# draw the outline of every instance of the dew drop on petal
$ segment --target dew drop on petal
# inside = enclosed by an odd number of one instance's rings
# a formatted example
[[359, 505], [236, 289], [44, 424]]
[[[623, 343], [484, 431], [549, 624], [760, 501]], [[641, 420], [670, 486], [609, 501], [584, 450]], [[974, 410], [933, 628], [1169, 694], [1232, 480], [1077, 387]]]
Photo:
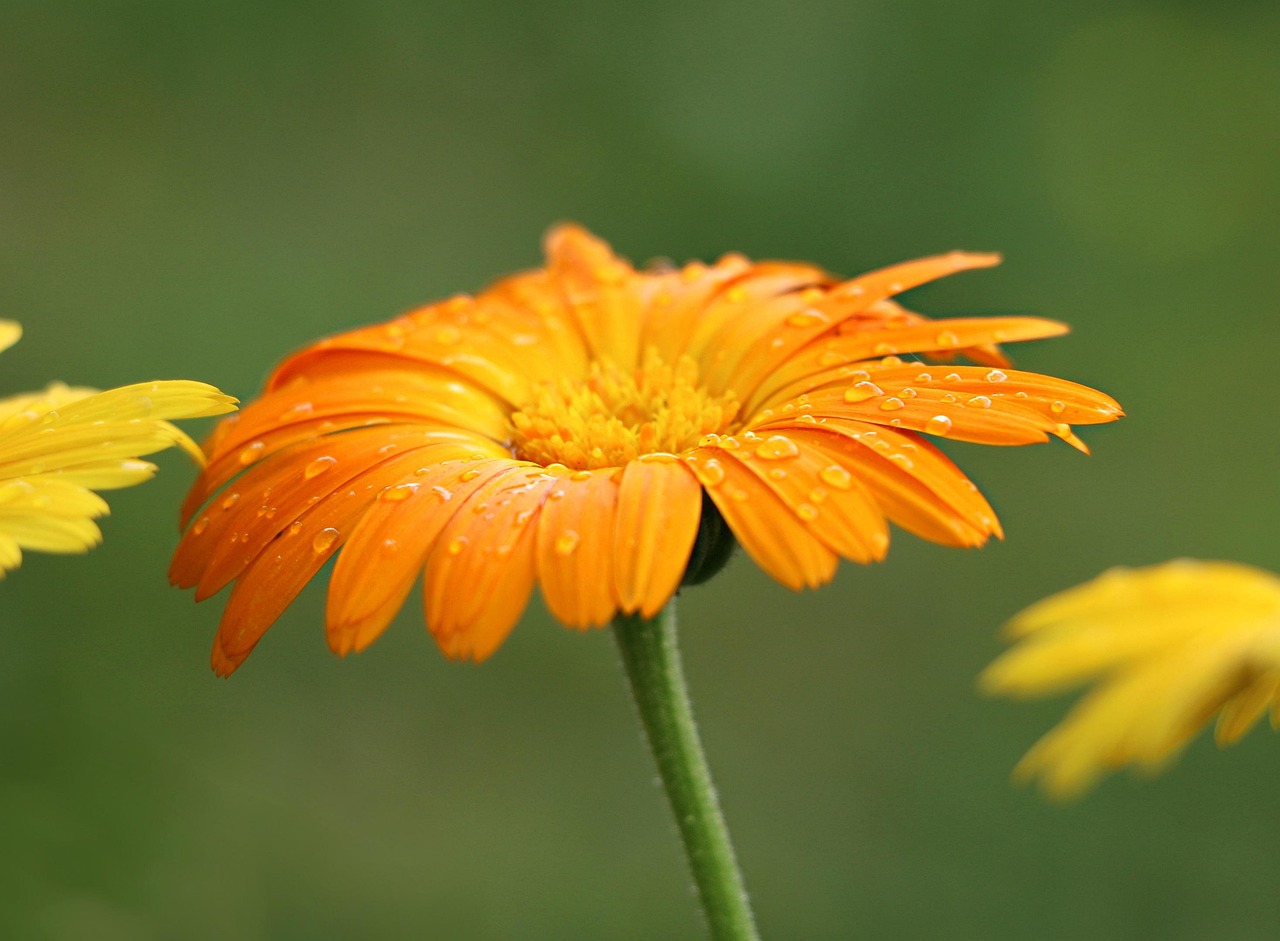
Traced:
[[460, 342], [462, 338], [462, 333], [460, 329], [455, 326], [446, 324], [438, 328], [435, 332], [434, 338], [436, 342], [445, 345], [451, 345]]
[[579, 534], [573, 530], [567, 530], [555, 539], [554, 548], [555, 553], [561, 556], [567, 556], [573, 553], [579, 545], [581, 538]]
[[1060, 401], [1055, 401], [1050, 405], [1050, 409], [1053, 414], [1062, 414], [1066, 409], [1066, 404]]
[[245, 447], [239, 452], [238, 457], [239, 462], [243, 465], [248, 465], [259, 459], [262, 455], [265, 449], [265, 444], [261, 441], [254, 441]]
[[755, 448], [755, 454], [763, 460], [782, 460], [797, 457], [800, 453], [799, 448], [793, 441], [783, 435], [774, 435], [767, 438]]
[[874, 383], [867, 381], [860, 381], [844, 393], [844, 398], [847, 403], [855, 404], [883, 394], [883, 390]]
[[377, 495], [379, 500], [385, 502], [401, 502], [407, 499], [415, 493], [419, 486], [417, 483], [408, 483], [386, 488]]
[[383, 552], [390, 554], [398, 551], [400, 547], [398, 540], [392, 538], [388, 538], [383, 540], [382, 547], [381, 546]]
[[819, 487], [814, 487], [809, 491], [808, 496], [811, 503], [818, 504], [824, 501], [828, 497], [828, 492], [825, 488]]
[[817, 361], [819, 366], [826, 367], [831, 367], [841, 365], [849, 359], [843, 354], [834, 350], [829, 350], [824, 352], [819, 356]]
[[331, 548], [338, 538], [340, 534], [338, 530], [332, 527], [326, 527], [314, 536], [312, 542], [312, 548], [317, 553], [321, 553], [325, 552]]
[[927, 384], [933, 382], [933, 377], [931, 373], [926, 372], [922, 372], [915, 377], [915, 381], [922, 384]]
[[832, 464], [822, 469], [818, 475], [823, 482], [838, 490], [846, 491], [853, 488], [853, 478], [851, 473], [843, 467], [837, 464]]
[[240, 494], [234, 492], [227, 495], [223, 500], [221, 504], [223, 510], [228, 510], [239, 500]]
[[517, 527], [523, 527], [529, 522], [533, 515], [533, 510], [525, 509], [516, 514], [514, 521]]
[[455, 556], [460, 555], [468, 543], [466, 537], [456, 537], [449, 542], [446, 547], [446, 552], [450, 555]]
[[801, 503], [796, 508], [797, 516], [803, 521], [810, 522], [817, 518], [819, 512], [816, 507], [809, 503]]
[[988, 396], [979, 395], [971, 398], [965, 403], [967, 406], [977, 408], [990, 408], [992, 404], [992, 400]]
[[453, 496], [452, 492], [441, 486], [433, 486], [430, 491], [439, 498], [441, 503], [446, 502], [451, 499]]
[[905, 407], [905, 403], [900, 398], [894, 397], [889, 397], [882, 402], [879, 406], [881, 410], [888, 411], [900, 410]]
[[479, 477], [481, 472], [475, 469], [470, 469], [465, 471], [460, 475], [459, 479], [464, 482], [469, 482]]
[[709, 459], [701, 462], [701, 468], [700, 477], [703, 484], [710, 487], [717, 486], [723, 482], [726, 475], [723, 467], [720, 462], [714, 459]]
[[786, 471], [784, 469], [777, 467], [769, 469], [768, 477], [775, 482], [779, 482], [786, 479], [787, 475]]
[[937, 346], [942, 347], [953, 347], [959, 345], [959, 339], [955, 333], [950, 331], [943, 331], [938, 334], [935, 339]]
[[570, 480], [580, 482], [590, 480], [592, 476], [591, 472], [587, 470], [579, 470], [570, 474]]
[[914, 467], [914, 463], [905, 455], [900, 453], [889, 455], [888, 459], [892, 462], [908, 470]]
[[927, 433], [938, 436], [945, 436], [952, 429], [952, 421], [948, 416], [942, 415], [935, 415], [926, 423], [925, 430]]
[[899, 395], [905, 398], [912, 398], [917, 397], [918, 393], [914, 388], [906, 387], [900, 391]]
[[290, 526], [288, 531], [290, 535], [296, 535], [303, 529], [303, 523], [299, 520], [295, 520]]
[[1008, 377], [1006, 373], [998, 369], [992, 369], [985, 375], [988, 382], [1001, 382], [1006, 381]]
[[203, 533], [209, 524], [209, 516], [202, 516], [192, 525], [192, 533], [195, 535], [199, 535]]
[[317, 458], [308, 463], [304, 470], [304, 478], [309, 480], [330, 470], [337, 462], [336, 458], [326, 455]]

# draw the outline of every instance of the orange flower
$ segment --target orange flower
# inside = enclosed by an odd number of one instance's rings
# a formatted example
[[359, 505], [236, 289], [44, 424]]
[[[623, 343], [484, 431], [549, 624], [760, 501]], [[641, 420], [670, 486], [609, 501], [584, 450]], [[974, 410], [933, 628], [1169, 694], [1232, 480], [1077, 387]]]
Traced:
[[[482, 660], [493, 652], [518, 620], [537, 581], [554, 616], [578, 629], [606, 624], [619, 612], [653, 616], [680, 586], [703, 518], [724, 523], [756, 563], [789, 588], [815, 587], [831, 580], [839, 557], [865, 563], [884, 557], [889, 539], [886, 519], [939, 544], [976, 547], [1001, 531], [989, 503], [928, 436], [1007, 446], [1061, 438], [1083, 450], [1070, 425], [1112, 421], [1122, 413], [1112, 398], [1078, 384], [1012, 369], [994, 344], [1059, 335], [1065, 325], [1026, 317], [952, 319], [941, 324], [901, 308], [890, 297], [943, 275], [997, 264], [998, 256], [953, 253], [899, 265], [843, 282], [806, 263], [750, 262], [741, 256], [639, 272], [578, 226], [565, 225], [548, 234], [547, 267], [505, 278], [475, 297], [457, 296], [385, 323], [320, 341], [287, 358], [271, 375], [262, 398], [221, 423], [206, 446], [210, 460], [183, 507], [186, 531], [171, 566], [171, 580], [204, 598], [235, 582], [213, 649], [214, 669], [230, 674], [320, 567], [341, 548], [329, 585], [326, 634], [337, 654], [363, 649], [385, 629], [422, 571], [426, 622], [447, 655]], [[979, 366], [929, 366], [911, 354], [946, 360], [962, 353]]]

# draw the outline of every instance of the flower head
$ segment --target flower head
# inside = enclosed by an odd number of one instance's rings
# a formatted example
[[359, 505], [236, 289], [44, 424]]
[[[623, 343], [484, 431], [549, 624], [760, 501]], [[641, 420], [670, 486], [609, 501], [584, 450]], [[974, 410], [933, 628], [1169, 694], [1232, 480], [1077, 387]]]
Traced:
[[1183, 560], [1143, 569], [1114, 569], [1090, 582], [1038, 602], [1018, 615], [1006, 629], [1017, 644], [985, 670], [980, 682], [990, 692], [1023, 697], [1049, 695], [1093, 680], [1097, 684], [1058, 726], [1041, 738], [1015, 768], [1016, 778], [1040, 778], [1047, 793], [1063, 799], [1080, 795], [1105, 771], [1130, 764], [1152, 772], [1161, 768], [1216, 715], [1216, 736], [1220, 746], [1239, 740], [1269, 708], [1273, 727], [1280, 727], [1280, 577], [1236, 563]]
[[[889, 521], [944, 545], [977, 546], [1001, 530], [986, 500], [929, 437], [1007, 445], [1039, 442], [1055, 435], [1083, 449], [1070, 425], [1112, 421], [1121, 411], [1110, 397], [1074, 383], [1010, 369], [995, 343], [1061, 335], [1062, 324], [1024, 317], [929, 320], [897, 305], [891, 296], [946, 274], [997, 264], [997, 256], [956, 253], [911, 262], [842, 282], [810, 264], [751, 261], [731, 254], [715, 263], [637, 271], [582, 229], [567, 224], [548, 234], [546, 267], [503, 279], [475, 297], [457, 296], [382, 324], [320, 341], [287, 358], [270, 376], [263, 397], [221, 424], [208, 444], [210, 463], [185, 503], [185, 534], [171, 566], [171, 578], [204, 598], [235, 582], [213, 649], [215, 670], [230, 674], [325, 561], [342, 548], [329, 584], [326, 633], [339, 654], [367, 647], [389, 623], [421, 573], [427, 623], [446, 654], [483, 660], [504, 640], [537, 582], [552, 613], [574, 628], [606, 624], [618, 611], [653, 616], [680, 585], [704, 515], [721, 518], [752, 559], [792, 589], [828, 582], [840, 557], [866, 563], [884, 556]], [[961, 353], [981, 366], [927, 365], [917, 355], [948, 361]]]
[[[95, 519], [110, 512], [106, 502], [93, 491], [126, 487], [149, 479], [157, 468], [139, 457], [177, 445], [202, 462], [201, 450], [167, 419], [223, 414], [233, 408], [236, 400], [203, 383], [184, 381], [161, 381], [127, 386], [102, 392], [55, 383], [44, 390], [0, 399], [0, 576], [21, 564], [22, 549], [59, 553], [83, 553], [102, 541]], [[0, 352], [20, 338], [21, 327], [10, 321], [0, 321]]]

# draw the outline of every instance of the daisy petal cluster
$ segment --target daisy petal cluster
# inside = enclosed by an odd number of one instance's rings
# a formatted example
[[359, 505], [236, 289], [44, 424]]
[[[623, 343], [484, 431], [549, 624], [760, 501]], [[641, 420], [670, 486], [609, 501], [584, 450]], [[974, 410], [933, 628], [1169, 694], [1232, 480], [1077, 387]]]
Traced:
[[1280, 729], [1280, 577], [1236, 563], [1181, 560], [1143, 569], [1114, 569], [1092, 581], [1039, 602], [1018, 615], [1006, 629], [1016, 645], [985, 670], [980, 682], [988, 692], [1020, 697], [1051, 695], [1091, 681], [1094, 685], [1059, 725], [1041, 738], [1015, 768], [1017, 779], [1039, 778], [1048, 794], [1062, 799], [1080, 795], [1104, 772], [1129, 764], [1151, 772], [1161, 769], [1216, 715], [1216, 739], [1221, 746], [1239, 740], [1269, 709], [1272, 726]]
[[742, 256], [638, 271], [582, 228], [564, 224], [547, 235], [545, 267], [504, 278], [476, 296], [455, 296], [384, 323], [320, 341], [290, 356], [272, 372], [261, 398], [219, 426], [207, 445], [209, 463], [183, 508], [185, 533], [171, 566], [171, 580], [204, 598], [233, 585], [214, 646], [214, 668], [229, 675], [327, 559], [339, 554], [329, 584], [326, 636], [338, 654], [363, 649], [381, 633], [420, 577], [427, 624], [446, 654], [479, 660], [494, 652], [517, 621], [536, 583], [553, 615], [577, 629], [603, 625], [620, 612], [653, 616], [679, 587], [704, 517], [723, 522], [747, 554], [779, 582], [797, 590], [830, 580], [840, 557], [866, 563], [885, 556], [890, 522], [943, 545], [978, 546], [1001, 531], [990, 505], [932, 439], [1011, 445], [1061, 439], [1083, 449], [1071, 426], [1112, 421], [1122, 413], [1112, 398], [1076, 383], [1012, 369], [997, 344], [1062, 334], [1060, 323], [1029, 317], [929, 319], [900, 306], [892, 297], [935, 278], [998, 263], [996, 255], [950, 253], [843, 280], [807, 263], [752, 262]]
[[[110, 512], [106, 501], [94, 491], [127, 487], [149, 479], [157, 468], [140, 457], [177, 445], [202, 463], [202, 451], [168, 420], [221, 414], [233, 409], [236, 400], [201, 382], [161, 381], [132, 385], [102, 392], [55, 383], [41, 391], [0, 399], [0, 577], [21, 564], [23, 549], [55, 553], [83, 553], [102, 541], [96, 519]], [[20, 338], [21, 327], [10, 321], [0, 321], [0, 352]]]

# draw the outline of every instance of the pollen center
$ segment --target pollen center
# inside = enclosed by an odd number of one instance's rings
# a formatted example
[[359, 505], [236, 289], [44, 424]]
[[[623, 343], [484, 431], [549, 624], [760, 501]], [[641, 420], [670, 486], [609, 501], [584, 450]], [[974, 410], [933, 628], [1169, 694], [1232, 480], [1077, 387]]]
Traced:
[[738, 404], [731, 395], [714, 395], [698, 386], [698, 365], [690, 357], [681, 357], [673, 366], [666, 363], [652, 350], [638, 369], [627, 371], [606, 360], [593, 361], [585, 378], [563, 378], [539, 385], [528, 403], [511, 415], [515, 456], [547, 466], [556, 462], [577, 470], [620, 466], [643, 455], [658, 452], [677, 453], [696, 446], [702, 435], [723, 432], [738, 411]]

